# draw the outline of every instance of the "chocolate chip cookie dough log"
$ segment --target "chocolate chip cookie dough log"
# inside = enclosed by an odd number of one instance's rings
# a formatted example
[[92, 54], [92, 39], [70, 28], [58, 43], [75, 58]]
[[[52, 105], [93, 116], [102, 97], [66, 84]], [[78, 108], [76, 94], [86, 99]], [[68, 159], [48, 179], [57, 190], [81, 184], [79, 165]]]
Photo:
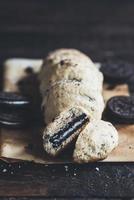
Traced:
[[[45, 60], [42, 66], [39, 77], [40, 77], [40, 89], [43, 99], [43, 105], [45, 112], [45, 122], [48, 124], [56, 116], [60, 114], [64, 109], [72, 104], [81, 105], [87, 108], [87, 104], [90, 104], [90, 109], [88, 105], [88, 110], [92, 110], [91, 117], [99, 119], [101, 118], [101, 114], [103, 110], [104, 106], [102, 95], [101, 93], [103, 77], [101, 72], [97, 69], [89, 57], [77, 50], [71, 49], [59, 49], [49, 54]], [[97, 102], [97, 107], [93, 109], [95, 102]], [[91, 97], [92, 95], [94, 100], [91, 104]], [[93, 111], [96, 110], [96, 112]]]
[[64, 80], [77, 80], [80, 82], [87, 82], [90, 84], [92, 81], [92, 86], [95, 90], [102, 91], [102, 86], [103, 78], [102, 74], [96, 67], [89, 57], [77, 50], [73, 49], [60, 49], [52, 52], [46, 57], [44, 61], [42, 66], [40, 75], [39, 75], [41, 83], [40, 88], [42, 94], [44, 94], [49, 85], [57, 81]]
[[[60, 119], [58, 123], [63, 123], [60, 116], [62, 112], [66, 115], [70, 107], [73, 108], [77, 107], [83, 109], [87, 116], [91, 121], [95, 119], [100, 119], [104, 108], [104, 103], [102, 95], [102, 88], [103, 76], [88, 57], [82, 53], [76, 50], [70, 49], [62, 49], [53, 52], [46, 58], [43, 65], [39, 76], [40, 80], [40, 89], [42, 96], [43, 101], [42, 103], [42, 107], [44, 114], [44, 120], [47, 126], [43, 134], [44, 148], [50, 155], [57, 155], [62, 149], [69, 144], [65, 141], [60, 142], [62, 146], [57, 146], [55, 151], [53, 141], [48, 135], [56, 135], [56, 140], [59, 135], [60, 134], [56, 134], [56, 131], [49, 131], [54, 127], [56, 128], [56, 118]], [[73, 138], [70, 134], [67, 141], [73, 142]], [[76, 126], [73, 120], [69, 122], [72, 126]], [[68, 123], [66, 117], [64, 123], [65, 127]], [[72, 117], [77, 118], [76, 113], [74, 113]], [[67, 134], [65, 130], [64, 130], [61, 135]], [[76, 135], [77, 135], [81, 132], [80, 128]]]
[[72, 141], [76, 139], [79, 134], [85, 127], [89, 121], [89, 119], [87, 115], [82, 108], [77, 107], [73, 107], [66, 110], [62, 111], [59, 116], [45, 128], [43, 135], [43, 142], [44, 148], [47, 153], [52, 156], [56, 156], [68, 146]]

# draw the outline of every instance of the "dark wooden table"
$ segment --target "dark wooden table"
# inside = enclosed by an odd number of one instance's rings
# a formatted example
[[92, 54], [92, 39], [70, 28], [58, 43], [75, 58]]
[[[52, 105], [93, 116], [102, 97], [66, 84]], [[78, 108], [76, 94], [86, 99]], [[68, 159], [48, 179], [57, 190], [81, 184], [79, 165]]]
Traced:
[[[65, 47], [70, 47], [79, 49], [86, 53], [95, 61], [102, 61], [106, 58], [114, 59], [119, 58], [134, 62], [134, 1], [127, 0], [91, 0], [22, 0], [0, 0], [0, 63], [2, 64], [3, 60], [10, 57], [29, 57], [36, 58], [45, 56], [47, 52], [56, 48]], [[0, 161], [0, 196], [7, 197], [26, 197], [35, 196], [39, 199], [54, 197], [70, 198], [104, 197], [134, 197], [134, 163], [96, 163], [85, 165], [54, 165], [44, 166], [31, 163], [10, 164]], [[2, 76], [2, 66], [1, 68], [1, 78]]]

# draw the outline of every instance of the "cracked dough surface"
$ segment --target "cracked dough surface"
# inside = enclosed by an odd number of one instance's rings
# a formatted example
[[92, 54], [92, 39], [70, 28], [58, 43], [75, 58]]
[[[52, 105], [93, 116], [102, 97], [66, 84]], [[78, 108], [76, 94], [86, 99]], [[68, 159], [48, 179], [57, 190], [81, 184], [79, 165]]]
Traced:
[[[59, 49], [49, 54], [47, 58], [44, 61], [39, 77], [41, 81], [41, 84], [40, 89], [42, 94], [44, 94], [46, 90], [49, 86], [50, 85], [57, 81], [64, 80], [78, 80], [88, 82], [92, 82], [92, 87], [97, 90], [102, 91], [102, 86], [103, 78], [102, 74], [96, 67], [89, 57], [77, 50], [73, 49]], [[43, 78], [46, 77], [48, 78]]]
[[83, 107], [87, 112], [91, 119], [100, 119], [104, 108], [104, 103], [102, 95], [95, 90], [90, 89], [90, 85], [86, 83], [82, 83], [77, 81], [61, 81], [54, 84], [54, 85], [49, 88], [45, 96], [44, 95], [42, 106], [44, 107], [44, 111], [45, 123], [47, 124], [49, 123], [65, 109], [69, 107], [78, 106]]

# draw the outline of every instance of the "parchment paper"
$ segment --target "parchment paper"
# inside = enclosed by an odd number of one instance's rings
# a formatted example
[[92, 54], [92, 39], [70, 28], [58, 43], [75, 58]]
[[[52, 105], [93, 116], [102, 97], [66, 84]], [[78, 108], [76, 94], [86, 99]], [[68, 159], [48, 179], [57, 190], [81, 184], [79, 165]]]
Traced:
[[[59, 157], [55, 159], [47, 155], [46, 154], [43, 149], [42, 140], [42, 136], [41, 138], [42, 132], [44, 127], [38, 127], [34, 126], [33, 128], [21, 129], [15, 129], [17, 130], [1, 128], [0, 133], [0, 153], [1, 157], [20, 159], [21, 160], [33, 161], [37, 163], [51, 164], [58, 163], [64, 163], [73, 162], [71, 157], [73, 151], [73, 147], [71, 150], [67, 150]], [[114, 150], [112, 152], [103, 162], [108, 161], [134, 161], [134, 125], [118, 125], [116, 127], [119, 133], [119, 146]], [[112, 88], [107, 84], [105, 84], [104, 87], [103, 94], [105, 101], [105, 102], [111, 97], [117, 95], [129, 95], [128, 89], [127, 85], [119, 85]], [[8, 161], [10, 162], [10, 158]]]

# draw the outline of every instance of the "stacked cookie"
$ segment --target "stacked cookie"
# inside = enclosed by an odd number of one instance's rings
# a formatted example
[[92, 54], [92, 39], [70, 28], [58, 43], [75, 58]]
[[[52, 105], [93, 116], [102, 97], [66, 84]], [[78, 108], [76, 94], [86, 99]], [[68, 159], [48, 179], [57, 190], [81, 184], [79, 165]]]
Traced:
[[0, 112], [1, 110], [0, 117], [0, 127], [15, 128], [21, 128], [26, 126], [30, 123], [31, 119], [30, 114], [31, 109], [30, 108], [30, 103], [29, 99], [17, 93], [13, 92], [0, 92]]
[[[44, 147], [47, 152], [51, 155], [55, 156], [59, 154], [67, 146], [74, 140], [78, 137], [78, 141], [82, 134], [88, 121], [89, 126], [96, 121], [100, 120], [104, 107], [104, 103], [102, 95], [103, 77], [102, 73], [98, 70], [89, 57], [77, 50], [73, 49], [59, 49], [49, 54], [43, 63], [40, 73], [39, 77], [40, 81], [40, 89], [42, 96], [43, 101], [42, 106], [44, 114], [44, 122], [48, 125], [45, 130], [43, 134]], [[117, 146], [118, 135], [115, 129], [110, 129], [110, 132], [115, 141], [116, 142], [112, 143], [108, 140], [103, 141], [104, 145], [111, 150]], [[76, 145], [74, 156], [76, 161], [80, 162], [80, 157], [75, 155], [81, 155], [77, 153], [79, 141]], [[84, 162], [92, 161], [94, 156], [90, 155], [84, 161], [84, 155], [81, 160]], [[110, 151], [106, 151], [105, 156], [101, 156], [97, 153], [96, 160], [102, 159], [107, 156], [107, 152]], [[91, 148], [90, 138], [89, 140], [90, 133], [86, 135], [88, 143], [88, 147]], [[97, 133], [99, 136], [99, 131], [101, 131], [102, 123], [98, 123], [98, 129]], [[81, 119], [81, 115], [86, 116], [82, 121], [77, 119]], [[55, 139], [59, 146], [53, 145]], [[77, 111], [72, 114], [67, 114], [68, 113], [72, 113], [72, 109]], [[85, 155], [82, 146], [81, 153]], [[67, 137], [63, 137], [64, 134]], [[97, 149], [98, 152], [101, 149]], [[64, 122], [62, 125], [62, 120]], [[109, 125], [107, 127], [109, 130]], [[101, 148], [101, 145], [98, 147]], [[69, 116], [66, 118], [65, 116]]]
[[4, 65], [3, 92], [0, 92], [0, 106], [1, 112], [0, 121], [0, 125], [6, 125], [6, 127], [18, 128], [28, 126], [33, 123], [33, 120], [36, 121], [36, 124], [41, 122], [42, 118], [40, 106], [40, 95], [38, 87], [38, 80], [37, 75], [40, 69], [42, 63], [42, 59], [33, 59], [15, 58], [5, 60]]

